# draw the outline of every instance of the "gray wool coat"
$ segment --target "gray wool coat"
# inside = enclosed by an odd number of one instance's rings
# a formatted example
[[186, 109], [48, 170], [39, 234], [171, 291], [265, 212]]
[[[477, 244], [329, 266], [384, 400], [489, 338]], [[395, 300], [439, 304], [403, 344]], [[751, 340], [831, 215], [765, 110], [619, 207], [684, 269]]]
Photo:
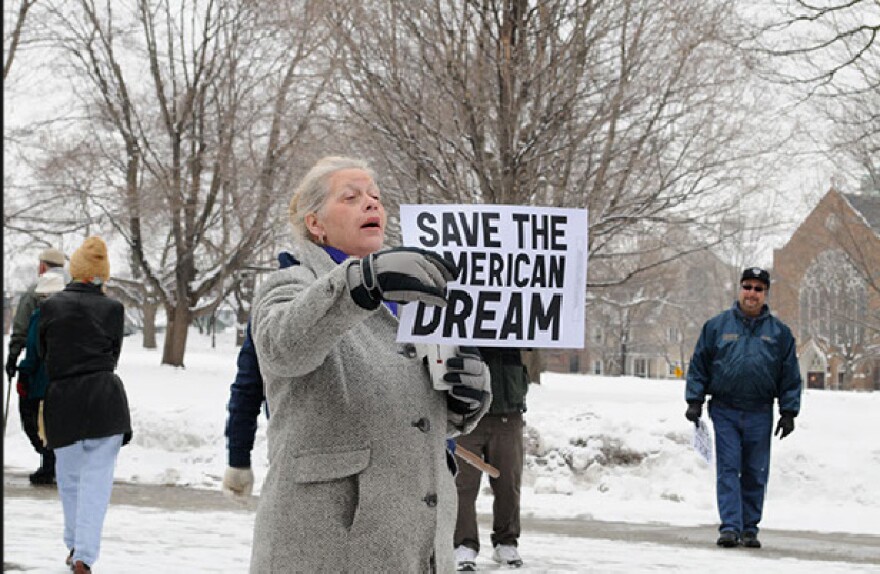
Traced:
[[257, 509], [250, 570], [254, 574], [309, 572], [454, 572], [453, 537], [457, 508], [457, 491], [446, 461], [447, 410], [445, 394], [433, 390], [423, 362], [402, 352], [403, 347], [395, 342], [398, 321], [384, 304], [372, 311], [361, 309], [350, 297], [345, 275], [346, 264], [337, 265], [322, 248], [306, 242], [293, 252], [302, 265], [273, 272], [258, 289], [250, 323], [271, 416], [267, 427], [269, 468]]

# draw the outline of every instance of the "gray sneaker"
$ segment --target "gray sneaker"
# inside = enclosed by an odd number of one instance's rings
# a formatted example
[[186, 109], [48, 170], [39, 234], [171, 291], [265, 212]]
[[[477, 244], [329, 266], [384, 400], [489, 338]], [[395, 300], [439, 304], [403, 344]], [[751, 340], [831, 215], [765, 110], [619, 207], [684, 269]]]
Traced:
[[493, 560], [503, 565], [515, 568], [522, 567], [523, 563], [516, 546], [510, 545], [499, 545], [495, 547], [493, 554]]
[[456, 563], [456, 571], [476, 571], [476, 563], [477, 551], [469, 547], [462, 545], [460, 545], [455, 548], [454, 554]]

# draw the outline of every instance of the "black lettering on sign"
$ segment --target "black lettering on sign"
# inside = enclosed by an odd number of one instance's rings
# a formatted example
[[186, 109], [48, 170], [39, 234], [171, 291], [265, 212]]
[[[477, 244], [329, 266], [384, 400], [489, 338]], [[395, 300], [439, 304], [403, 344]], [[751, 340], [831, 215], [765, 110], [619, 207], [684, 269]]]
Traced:
[[462, 212], [454, 213], [446, 213], [441, 214], [442, 241], [445, 246], [473, 247], [496, 248], [502, 246], [498, 238], [498, 221], [501, 215], [497, 213], [481, 213], [477, 212], [468, 214]]
[[530, 310], [529, 338], [533, 339], [537, 331], [551, 331], [551, 338], [555, 341], [559, 340], [561, 321], [561, 312], [562, 294], [554, 294], [551, 298], [550, 304], [545, 308], [539, 292], [533, 293]]
[[477, 339], [494, 340], [496, 337], [496, 331], [484, 329], [483, 324], [495, 321], [496, 313], [495, 309], [487, 309], [487, 303], [498, 303], [501, 299], [501, 294], [498, 292], [490, 292], [482, 291], [479, 295], [476, 309], [477, 309], [475, 317], [474, 326], [473, 338]]
[[455, 276], [459, 282], [469, 284], [467, 279], [468, 269], [468, 262], [469, 254], [463, 251], [456, 253], [449, 251], [444, 251], [443, 254], [444, 258], [453, 263], [454, 267], [456, 268], [456, 272]]
[[550, 248], [554, 250], [567, 250], [567, 245], [563, 241], [565, 233], [564, 227], [567, 222], [567, 216], [561, 215], [551, 216], [551, 221]]
[[[476, 303], [466, 291], [454, 289], [449, 291], [447, 308], [430, 307], [430, 312], [424, 303], [417, 303], [412, 335], [426, 336], [439, 331], [445, 337], [457, 337], [484, 341], [503, 340], [534, 340], [539, 333], [549, 333], [552, 340], [559, 341], [562, 322], [562, 294], [552, 294], [546, 304], [540, 293], [527, 294], [512, 292], [503, 315], [504, 319], [499, 331], [492, 327], [500, 313], [501, 292], [483, 291], [479, 293]], [[474, 319], [473, 333], [468, 334], [466, 322], [472, 315]]]
[[432, 213], [426, 212], [422, 212], [418, 214], [416, 221], [418, 228], [424, 232], [419, 238], [420, 243], [425, 247], [436, 247], [439, 243], [440, 236], [437, 230], [428, 226], [437, 224], [436, 218]]
[[567, 246], [564, 241], [565, 231], [564, 227], [567, 222], [567, 216], [559, 215], [550, 216], [546, 214], [528, 214], [514, 213], [512, 217], [517, 227], [517, 245], [519, 249], [556, 250], [566, 250]]
[[[463, 338], [468, 336], [465, 322], [471, 314], [473, 310], [473, 303], [471, 298], [467, 292], [453, 289], [448, 292], [447, 305], [445, 309], [442, 335], [445, 337], [461, 337]], [[457, 333], [453, 334], [453, 328], [457, 328]]]
[[512, 337], [518, 340], [523, 339], [523, 321], [522, 294], [519, 292], [512, 292], [510, 300], [500, 334], [500, 339], [508, 339]]
[[427, 306], [422, 301], [417, 304], [413, 328], [413, 335], [423, 336], [431, 334], [437, 329], [443, 316], [440, 308], [432, 306], [430, 316], [427, 312]]
[[498, 213], [486, 212], [482, 214], [483, 230], [483, 246], [487, 248], [497, 248], [501, 247], [500, 239], [497, 238], [498, 232], [498, 222], [500, 218], [500, 214]]

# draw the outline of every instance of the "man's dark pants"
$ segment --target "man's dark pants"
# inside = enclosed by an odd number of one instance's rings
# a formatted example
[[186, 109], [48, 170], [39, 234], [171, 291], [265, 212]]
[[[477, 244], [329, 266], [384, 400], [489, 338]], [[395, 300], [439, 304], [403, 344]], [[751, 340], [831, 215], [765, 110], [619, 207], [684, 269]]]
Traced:
[[[501, 415], [486, 415], [470, 434], [458, 437], [455, 443], [479, 455], [483, 455], [484, 460], [500, 470], [500, 477], [488, 480], [494, 496], [492, 545], [498, 544], [517, 546], [520, 533], [520, 501], [523, 466], [523, 417], [521, 412]], [[454, 546], [464, 545], [479, 551], [480, 547], [476, 511], [476, 501], [483, 472], [466, 463], [460, 463], [456, 481], [458, 493], [458, 513], [454, 538]]]
[[768, 480], [773, 418], [772, 407], [761, 411], [747, 411], [733, 408], [710, 400], [709, 412], [714, 428], [716, 452], [716, 487], [717, 501], [721, 522], [720, 531], [730, 530], [740, 534], [746, 532], [758, 533]]

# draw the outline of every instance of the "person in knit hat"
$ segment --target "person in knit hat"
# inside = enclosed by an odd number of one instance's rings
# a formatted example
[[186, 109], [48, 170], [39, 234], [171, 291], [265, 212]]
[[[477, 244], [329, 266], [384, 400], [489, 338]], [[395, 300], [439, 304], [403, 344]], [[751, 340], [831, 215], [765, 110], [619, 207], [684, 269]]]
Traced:
[[110, 501], [115, 464], [120, 448], [130, 440], [132, 434], [128, 401], [122, 381], [115, 373], [123, 338], [124, 309], [122, 303], [104, 295], [103, 285], [111, 276], [106, 244], [99, 236], [88, 237], [70, 259], [70, 270], [73, 281], [42, 304], [39, 328], [39, 342], [48, 372], [49, 383], [43, 405], [43, 419], [46, 445], [55, 451], [57, 484], [64, 512], [64, 541], [69, 551], [67, 562], [77, 574], [89, 573], [98, 557], [104, 518]]
[[62, 251], [49, 247], [40, 252], [38, 256], [38, 280], [30, 285], [21, 296], [15, 311], [8, 349], [5, 370], [10, 381], [18, 375], [17, 385], [20, 420], [23, 430], [41, 459], [41, 463], [38, 469], [29, 475], [29, 480], [34, 486], [55, 484], [55, 455], [41, 443], [38, 432], [38, 412], [40, 400], [39, 392], [28, 395], [28, 390], [31, 386], [30, 373], [21, 371], [19, 357], [27, 345], [29, 330], [34, 313], [39, 303], [48, 293], [36, 293], [37, 285], [44, 280], [66, 284], [68, 279], [64, 267], [66, 258]]
[[82, 246], [74, 252], [71, 257], [69, 269], [71, 277], [76, 281], [87, 283], [92, 282], [96, 279], [100, 279], [101, 283], [106, 283], [110, 276], [110, 269], [106, 244], [99, 236], [93, 236], [86, 239]]

